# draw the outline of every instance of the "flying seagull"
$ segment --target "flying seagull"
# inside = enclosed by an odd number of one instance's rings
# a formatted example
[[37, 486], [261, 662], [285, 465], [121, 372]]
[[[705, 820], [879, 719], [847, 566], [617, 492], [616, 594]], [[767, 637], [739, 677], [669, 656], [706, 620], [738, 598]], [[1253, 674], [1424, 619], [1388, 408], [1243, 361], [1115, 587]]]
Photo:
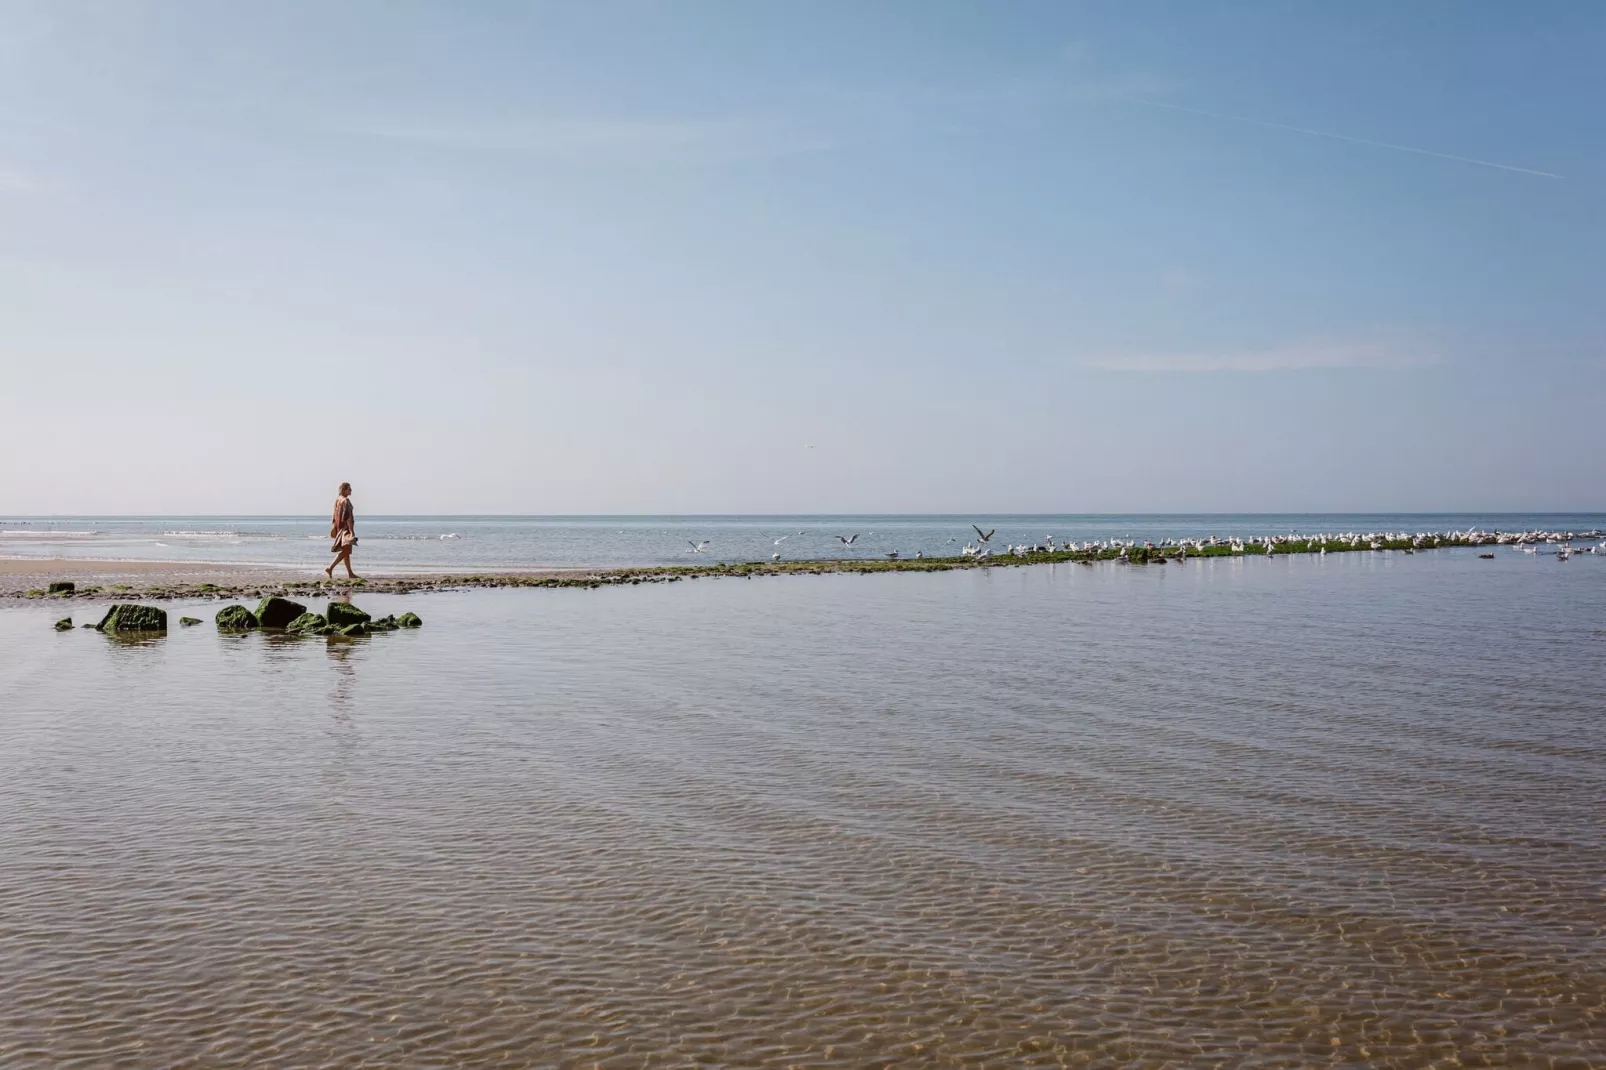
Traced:
[[859, 536], [857, 532], [851, 536], [843, 536], [839, 535], [835, 536], [845, 546], [852, 545]]
[[691, 545], [691, 552], [696, 553], [704, 553], [707, 547], [710, 543], [707, 539], [699, 543], [687, 540], [690, 547]]
[[774, 540], [773, 545], [778, 546], [783, 542], [792, 537], [791, 535], [784, 535]]
[[990, 541], [996, 530], [996, 528], [988, 531], [984, 533], [979, 527], [973, 524], [973, 528], [977, 533], [981, 542], [984, 544]]

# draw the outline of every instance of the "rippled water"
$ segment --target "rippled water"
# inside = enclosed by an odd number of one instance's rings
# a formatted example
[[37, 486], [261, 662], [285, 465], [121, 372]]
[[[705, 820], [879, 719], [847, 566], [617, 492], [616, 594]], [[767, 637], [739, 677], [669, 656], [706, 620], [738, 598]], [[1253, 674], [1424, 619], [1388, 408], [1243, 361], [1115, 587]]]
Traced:
[[490, 591], [371, 601], [375, 610], [418, 609], [426, 628], [350, 642], [219, 636], [208, 626], [128, 645], [87, 631], [55, 634], [40, 606], [0, 608], [0, 1065], [7, 1066], [1257, 1066], [1600, 1065], [1606, 1056], [1606, 559], [1559, 562], [1451, 552], [710, 581], [596, 590]]

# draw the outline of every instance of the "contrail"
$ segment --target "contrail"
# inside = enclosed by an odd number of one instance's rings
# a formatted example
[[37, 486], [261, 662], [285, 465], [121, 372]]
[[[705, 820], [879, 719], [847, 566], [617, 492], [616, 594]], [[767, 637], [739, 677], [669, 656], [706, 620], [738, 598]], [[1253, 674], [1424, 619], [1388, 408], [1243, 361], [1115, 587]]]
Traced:
[[1553, 179], [1565, 179], [1559, 174], [1418, 148], [1262, 120], [1243, 116], [1221, 113], [1133, 97], [1122, 98], [1137, 104], [1218, 119], [1243, 123], [1381, 148], [1410, 153]]

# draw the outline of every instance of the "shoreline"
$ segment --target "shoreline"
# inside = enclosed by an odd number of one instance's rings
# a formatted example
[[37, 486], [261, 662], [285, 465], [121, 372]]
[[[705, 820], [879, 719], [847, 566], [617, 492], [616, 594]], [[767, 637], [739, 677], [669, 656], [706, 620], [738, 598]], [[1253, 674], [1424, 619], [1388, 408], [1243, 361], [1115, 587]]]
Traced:
[[[0, 601], [36, 601], [235, 599], [353, 592], [403, 594], [484, 588], [592, 588], [705, 578], [903, 572], [929, 572], [1063, 563], [1091, 565], [1101, 561], [1143, 566], [1179, 563], [1191, 558], [1288, 556], [1316, 556], [1328, 553], [1404, 552], [1491, 546], [1510, 547], [1540, 541], [1523, 536], [1458, 535], [1454, 537], [1290, 540], [1211, 545], [1113, 546], [1075, 549], [1013, 546], [1003, 554], [979, 553], [937, 558], [831, 559], [597, 568], [538, 567], [477, 572], [378, 574], [356, 580], [307, 579], [304, 571], [287, 568], [168, 562], [73, 559], [0, 559]], [[48, 593], [48, 584], [66, 580], [77, 585], [70, 593]]]

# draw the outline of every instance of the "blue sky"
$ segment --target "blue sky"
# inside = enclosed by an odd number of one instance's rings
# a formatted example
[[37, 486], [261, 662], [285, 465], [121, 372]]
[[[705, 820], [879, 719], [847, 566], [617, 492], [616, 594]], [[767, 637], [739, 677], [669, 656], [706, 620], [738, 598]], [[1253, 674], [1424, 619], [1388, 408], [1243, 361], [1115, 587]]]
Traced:
[[351, 479], [367, 512], [649, 512], [1606, 509], [1600, 427], [1606, 407], [1606, 66], [1606, 6], [1595, 4], [1006, 3], [163, 4], [0, 1], [0, 512], [322, 512], [335, 482]]

